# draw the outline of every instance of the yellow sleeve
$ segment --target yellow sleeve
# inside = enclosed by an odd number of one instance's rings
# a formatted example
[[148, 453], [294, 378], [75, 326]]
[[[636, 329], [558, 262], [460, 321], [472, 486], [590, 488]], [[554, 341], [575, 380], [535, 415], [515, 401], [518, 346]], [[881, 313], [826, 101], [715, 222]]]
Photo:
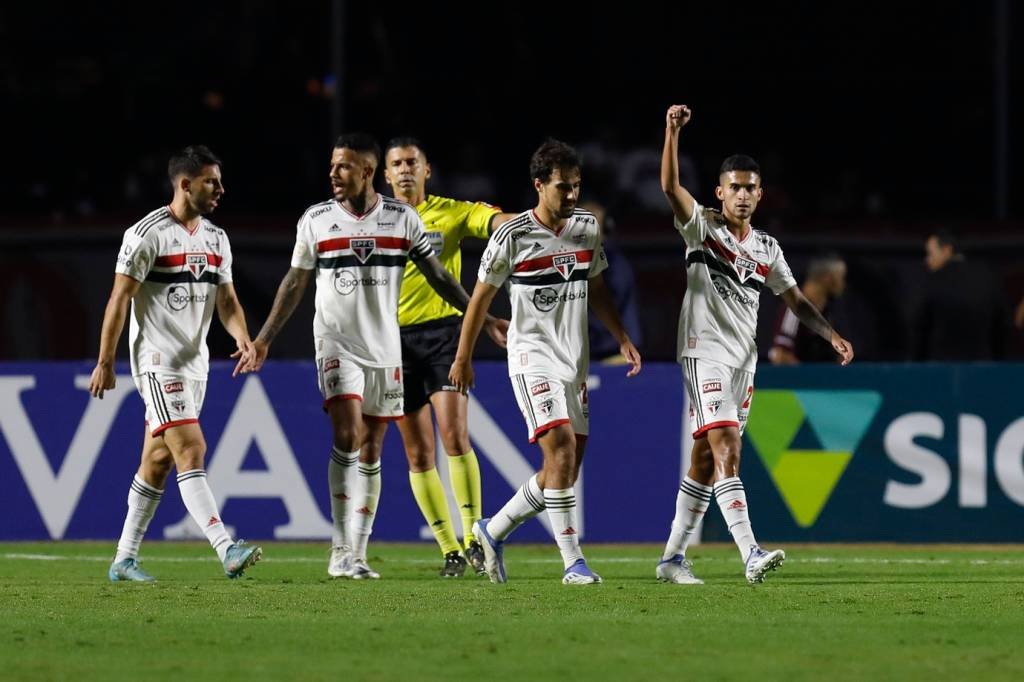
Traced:
[[485, 240], [489, 238], [489, 227], [492, 217], [501, 212], [501, 208], [482, 202], [468, 204], [468, 212], [464, 221], [464, 225], [463, 236], [477, 237]]

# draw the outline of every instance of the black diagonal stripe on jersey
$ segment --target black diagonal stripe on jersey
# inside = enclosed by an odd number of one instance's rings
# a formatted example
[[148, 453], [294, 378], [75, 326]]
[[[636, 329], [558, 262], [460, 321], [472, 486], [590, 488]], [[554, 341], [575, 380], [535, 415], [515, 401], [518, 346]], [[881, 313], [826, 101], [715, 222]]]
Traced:
[[708, 268], [726, 276], [737, 284], [751, 289], [760, 293], [764, 283], [749, 278], [745, 281], [741, 281], [739, 277], [731, 267], [723, 264], [713, 256], [704, 251], [697, 250], [690, 253], [686, 259], [687, 266], [694, 264], [705, 264]]
[[137, 236], [143, 237], [148, 230], [155, 224], [168, 215], [167, 209], [161, 209], [148, 218], [144, 218], [137, 226], [134, 231]]
[[580, 269], [576, 267], [567, 279], [559, 273], [552, 273], [543, 275], [527, 276], [514, 276], [510, 277], [510, 281], [514, 284], [520, 285], [537, 286], [559, 284], [571, 281], [579, 281], [588, 279], [589, 272], [589, 268]]
[[175, 283], [204, 283], [218, 285], [220, 284], [220, 274], [206, 271], [197, 280], [190, 271], [173, 273], [150, 271], [145, 278], [146, 281], [151, 282], [168, 284]]
[[511, 232], [517, 229], [531, 225], [532, 222], [528, 214], [526, 214], [501, 225], [494, 235], [497, 244], [503, 244]]
[[317, 267], [321, 269], [329, 269], [347, 267], [373, 266], [394, 267], [404, 268], [407, 260], [406, 255], [370, 255], [365, 262], [360, 260], [354, 255], [344, 255], [335, 257], [322, 257], [317, 259]]

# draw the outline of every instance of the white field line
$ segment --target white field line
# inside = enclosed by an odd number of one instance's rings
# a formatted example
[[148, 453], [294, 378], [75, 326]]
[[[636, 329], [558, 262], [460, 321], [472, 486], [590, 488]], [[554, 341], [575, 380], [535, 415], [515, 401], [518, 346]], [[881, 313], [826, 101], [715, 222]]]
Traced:
[[[786, 563], [828, 564], [907, 565], [947, 565], [958, 564], [979, 565], [1024, 565], [1024, 557], [1016, 559], [936, 559], [819, 556], [806, 558], [788, 557]], [[0, 559], [14, 561], [60, 561], [111, 562], [112, 556], [19, 553], [0, 554]], [[143, 561], [151, 563], [194, 563], [219, 561], [213, 556], [197, 557], [173, 556], [143, 557]], [[605, 557], [596, 559], [595, 563], [651, 564], [657, 562], [657, 555], [638, 557]], [[323, 563], [327, 561], [327, 552], [322, 556], [315, 557], [307, 556], [273, 558], [262, 558], [261, 562], [302, 564], [309, 563]], [[389, 559], [388, 562], [411, 564], [437, 564], [441, 559]], [[514, 560], [514, 563], [535, 564], [557, 564], [562, 560], [554, 558]], [[699, 557], [698, 562], [735, 561], [731, 558], [710, 557]]]

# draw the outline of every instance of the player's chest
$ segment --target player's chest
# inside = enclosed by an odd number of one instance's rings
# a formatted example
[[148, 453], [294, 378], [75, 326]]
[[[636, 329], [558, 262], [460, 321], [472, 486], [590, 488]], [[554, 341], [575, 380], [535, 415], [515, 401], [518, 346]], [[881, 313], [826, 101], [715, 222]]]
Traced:
[[189, 275], [196, 281], [202, 280], [205, 273], [217, 273], [223, 261], [223, 255], [226, 248], [224, 237], [201, 228], [194, 233], [181, 230], [171, 231], [161, 237], [159, 247], [154, 266], [165, 273], [178, 273]]

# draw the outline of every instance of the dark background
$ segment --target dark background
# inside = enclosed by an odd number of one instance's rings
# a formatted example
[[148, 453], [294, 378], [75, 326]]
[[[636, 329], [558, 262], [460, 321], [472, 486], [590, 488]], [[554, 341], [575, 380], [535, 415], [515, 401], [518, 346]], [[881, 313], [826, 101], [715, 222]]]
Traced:
[[[431, 190], [523, 210], [534, 201], [527, 169], [530, 152], [549, 134], [584, 150], [584, 196], [610, 206], [618, 241], [637, 272], [646, 356], [671, 359], [676, 316], [684, 288], [682, 245], [663, 206], [643, 201], [657, 185], [649, 161], [659, 153], [666, 106], [685, 101], [695, 113], [683, 136], [685, 181], [709, 205], [720, 159], [741, 150], [762, 163], [766, 196], [754, 223], [778, 236], [797, 272], [821, 249], [839, 249], [850, 264], [850, 291], [836, 311], [865, 360], [901, 360], [908, 355], [907, 309], [923, 274], [920, 249], [927, 232], [942, 227], [958, 231], [969, 258], [988, 264], [1011, 304], [1024, 294], [1020, 229], [1021, 139], [1013, 123], [1020, 108], [1020, 10], [999, 23], [996, 3], [676, 3], [669, 9], [646, 1], [611, 5], [604, 9], [551, 3], [502, 5], [343, 3], [341, 76], [332, 68], [332, 3], [281, 3], [259, 1], [174, 5], [111, 4], [96, 8], [44, 2], [0, 6], [0, 90], [5, 151], [0, 196], [4, 337], [0, 358], [92, 357], [120, 232], [171, 197], [164, 170], [169, 152], [188, 143], [206, 143], [223, 158], [227, 194], [214, 220], [230, 231], [238, 262], [237, 285], [254, 329], [262, 321], [287, 262], [295, 221], [306, 206], [328, 197], [327, 162], [336, 130], [366, 129], [382, 140], [409, 132], [423, 138], [436, 174]], [[998, 143], [995, 73], [999, 25], [1007, 32], [1009, 139]], [[300, 310], [277, 350], [288, 357], [309, 355], [308, 315]], [[996, 149], [1009, 149], [1005, 216], [996, 203]], [[1021, 358], [1020, 332], [1013, 332], [1010, 352]], [[471, 285], [474, 272], [471, 244], [464, 279]], [[766, 301], [761, 321], [771, 323], [774, 301]], [[332, 98], [340, 86], [340, 116], [332, 115]], [[223, 352], [226, 338], [213, 334], [214, 353]], [[623, 182], [626, 165], [638, 170]]]

